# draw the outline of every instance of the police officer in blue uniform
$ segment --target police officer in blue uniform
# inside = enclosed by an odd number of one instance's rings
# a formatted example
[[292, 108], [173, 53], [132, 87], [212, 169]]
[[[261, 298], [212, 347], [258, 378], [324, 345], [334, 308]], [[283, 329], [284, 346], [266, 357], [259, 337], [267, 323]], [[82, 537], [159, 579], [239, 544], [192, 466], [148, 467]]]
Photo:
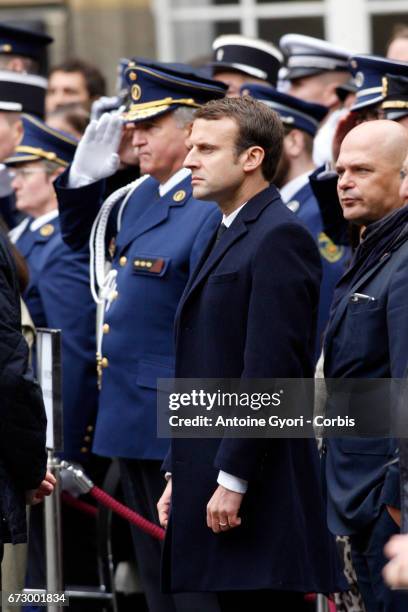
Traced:
[[[6, 90], [7, 99], [13, 102], [19, 101], [23, 104], [19, 110], [43, 118], [45, 107], [45, 95], [47, 87], [47, 79], [40, 75], [45, 71], [46, 48], [53, 42], [53, 38], [43, 33], [16, 27], [0, 22], [0, 90]], [[9, 228], [13, 228], [20, 219], [20, 215], [16, 214], [14, 194], [11, 189], [6, 172], [0, 168], [0, 212]]]
[[390, 74], [386, 74], [383, 78], [383, 94], [384, 98], [381, 107], [384, 118], [400, 122], [404, 127], [408, 127], [408, 64], [405, 76], [398, 76]]
[[26, 259], [30, 274], [30, 282], [23, 296], [36, 326], [62, 329], [64, 430], [64, 456], [81, 461], [86, 457], [90, 447], [89, 430], [95, 417], [97, 402], [97, 389], [93, 355], [95, 344], [95, 306], [89, 292], [88, 271], [88, 252], [74, 253], [62, 241], [59, 223], [57, 202], [53, 188], [53, 180], [70, 164], [78, 142], [71, 137], [50, 128], [39, 120], [27, 115], [23, 117], [24, 133], [23, 141], [16, 149], [14, 155], [6, 160], [13, 178], [12, 185], [16, 192], [17, 209], [29, 216], [10, 233], [11, 239]]
[[332, 139], [339, 120], [344, 113], [337, 91], [338, 87], [344, 86], [350, 78], [348, 60], [351, 54], [348, 50], [320, 39], [295, 33], [288, 33], [281, 37], [279, 45], [286, 59], [286, 65], [281, 75], [288, 83], [287, 93], [308, 102], [321, 104], [328, 107], [328, 113], [317, 134], [314, 143], [313, 158], [317, 166], [328, 163], [332, 161]]
[[16, 27], [4, 23], [0, 23], [0, 65], [2, 69], [29, 74], [41, 74], [45, 67], [46, 51], [48, 45], [52, 43], [54, 39], [50, 36], [44, 33], [25, 28]]
[[337, 245], [324, 233], [322, 220], [318, 204], [309, 184], [309, 176], [314, 168], [312, 156], [313, 140], [321, 122], [329, 109], [321, 105], [305, 102], [295, 97], [264, 86], [248, 84], [242, 90], [263, 102], [278, 112], [285, 128], [285, 134], [283, 151], [274, 181], [281, 192], [282, 200], [308, 228], [317, 243], [321, 257], [323, 272], [320, 295], [316, 350], [316, 359], [320, 355], [322, 343], [322, 337], [328, 320], [330, 307], [335, 286], [345, 270], [349, 253], [346, 247]]
[[236, 97], [240, 95], [240, 89], [243, 84], [249, 82], [273, 86], [277, 86], [278, 74], [283, 62], [283, 57], [279, 50], [272, 44], [263, 40], [251, 38], [236, 34], [218, 36], [212, 44], [213, 56], [209, 67], [215, 80], [225, 83], [228, 87], [227, 97]]
[[[63, 235], [72, 248], [80, 248], [87, 243], [93, 221], [91, 252], [93, 257], [92, 276], [95, 280], [93, 292], [99, 304], [98, 321], [98, 365], [102, 380], [93, 451], [100, 455], [119, 458], [126, 503], [149, 519], [157, 522], [156, 502], [164, 485], [160, 467], [168, 446], [168, 440], [157, 438], [156, 415], [156, 387], [158, 378], [172, 377], [174, 372], [173, 323], [177, 305], [190, 273], [220, 217], [214, 204], [193, 199], [189, 171], [182, 167], [187, 151], [185, 143], [195, 108], [210, 99], [224, 96], [225, 87], [194, 74], [192, 70], [181, 66], [132, 63], [125, 73], [132, 100], [123, 118], [106, 114], [97, 122], [91, 122], [78, 148], [71, 168], [56, 181]], [[185, 603], [185, 597], [160, 594], [160, 544], [136, 529], [132, 531], [138, 565], [149, 608], [151, 611], [193, 609], [191, 602]], [[100, 207], [105, 178], [116, 171], [118, 163], [117, 149], [121, 138], [123, 120], [133, 131], [133, 144], [138, 154], [142, 178], [115, 193]], [[106, 272], [105, 245], [109, 247], [111, 270]], [[209, 609], [201, 596], [196, 609]]]
[[[38, 117], [44, 116], [44, 105], [47, 82], [43, 77], [4, 70], [0, 70], [0, 87], [2, 103], [2, 109], [8, 113], [7, 125], [1, 127], [2, 139], [3, 144], [12, 136], [15, 141], [13, 148], [18, 144], [22, 136], [22, 128], [20, 118], [20, 112], [33, 114]], [[13, 228], [18, 222], [19, 215], [15, 209], [15, 200], [5, 166], [1, 163], [0, 168], [0, 214], [9, 228]], [[14, 133], [17, 125], [19, 132], [17, 141]], [[1, 64], [1, 52], [0, 54], [0, 66]], [[3, 160], [5, 156], [0, 156]]]

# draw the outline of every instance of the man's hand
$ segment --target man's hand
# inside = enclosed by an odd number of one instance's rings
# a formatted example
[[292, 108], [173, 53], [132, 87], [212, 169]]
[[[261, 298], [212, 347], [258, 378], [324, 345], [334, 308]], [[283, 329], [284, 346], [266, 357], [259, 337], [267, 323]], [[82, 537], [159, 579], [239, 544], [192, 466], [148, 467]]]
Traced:
[[169, 478], [165, 489], [162, 495], [157, 504], [157, 508], [158, 512], [160, 525], [164, 528], [167, 528], [169, 517], [170, 508], [172, 491], [172, 480], [173, 479]]
[[122, 119], [117, 115], [105, 113], [98, 121], [91, 121], [86, 130], [76, 150], [69, 174], [69, 187], [76, 188], [99, 180], [113, 175], [118, 169], [120, 162], [118, 151], [122, 136]]
[[384, 549], [385, 555], [392, 560], [383, 568], [383, 575], [385, 580], [390, 586], [395, 588], [408, 587], [408, 535], [395, 535], [389, 540]]
[[241, 525], [241, 519], [238, 514], [243, 498], [243, 494], [231, 491], [220, 485], [219, 485], [207, 505], [207, 526], [215, 533], [219, 533]]
[[52, 494], [56, 481], [55, 477], [50, 473], [52, 472], [47, 471], [43, 481], [41, 483], [37, 489], [26, 492], [26, 503], [30, 505], [35, 505], [42, 502], [45, 496], [48, 496]]

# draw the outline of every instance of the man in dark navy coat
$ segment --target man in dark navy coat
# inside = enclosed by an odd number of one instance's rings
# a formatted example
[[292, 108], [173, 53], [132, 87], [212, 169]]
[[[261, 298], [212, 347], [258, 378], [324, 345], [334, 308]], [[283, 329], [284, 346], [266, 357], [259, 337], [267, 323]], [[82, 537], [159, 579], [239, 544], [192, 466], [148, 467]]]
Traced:
[[[343, 141], [336, 167], [338, 174], [338, 193], [345, 220], [365, 229], [349, 269], [338, 285], [325, 341], [325, 377], [330, 378], [364, 378], [385, 379], [406, 377], [408, 362], [408, 312], [406, 305], [408, 286], [408, 210], [400, 193], [400, 172], [408, 146], [407, 131], [395, 122], [381, 120], [362, 124], [349, 132]], [[391, 438], [350, 438], [328, 438], [326, 460], [329, 527], [334, 534], [350, 536], [353, 562], [366, 608], [371, 612], [406, 611], [408, 600], [405, 595], [385, 588], [380, 571], [386, 562], [382, 548], [390, 536], [399, 531], [400, 514], [399, 473], [396, 461], [396, 441]], [[388, 409], [389, 397], [370, 403], [370, 422], [379, 408]], [[361, 413], [361, 395], [357, 403], [350, 403], [348, 410], [350, 417]], [[332, 391], [329, 395], [329, 407], [335, 410], [337, 397]]]
[[[249, 97], [210, 102], [197, 113], [189, 140], [190, 151], [184, 163], [192, 172], [193, 194], [200, 199], [215, 199], [223, 212], [223, 220], [191, 278], [181, 299], [176, 318], [176, 376], [180, 378], [297, 378], [313, 376], [313, 356], [321, 271], [320, 258], [312, 237], [283, 204], [275, 187], [270, 185], [282, 148], [283, 128], [275, 112]], [[158, 505], [161, 522], [167, 529], [164, 557], [164, 587], [173, 591], [216, 591], [221, 610], [240, 609], [245, 605], [254, 609], [302, 609], [304, 592], [330, 592], [339, 588], [334, 545], [326, 527], [319, 478], [317, 447], [314, 440], [290, 440], [221, 439], [174, 439], [164, 465], [169, 482]]]

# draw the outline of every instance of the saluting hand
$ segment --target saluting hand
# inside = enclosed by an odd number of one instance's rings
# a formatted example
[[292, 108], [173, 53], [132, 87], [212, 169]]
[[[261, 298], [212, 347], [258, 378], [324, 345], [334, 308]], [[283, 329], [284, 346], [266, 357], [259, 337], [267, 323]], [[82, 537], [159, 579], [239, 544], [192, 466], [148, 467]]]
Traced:
[[207, 526], [215, 533], [220, 533], [241, 525], [241, 519], [238, 514], [243, 498], [243, 494], [231, 491], [220, 485], [219, 485], [207, 505]]
[[90, 122], [76, 150], [69, 174], [69, 187], [75, 188], [80, 187], [110, 176], [116, 172], [120, 163], [120, 159], [118, 152], [122, 136], [123, 121], [120, 117], [114, 114], [105, 113], [98, 121], [94, 120]]

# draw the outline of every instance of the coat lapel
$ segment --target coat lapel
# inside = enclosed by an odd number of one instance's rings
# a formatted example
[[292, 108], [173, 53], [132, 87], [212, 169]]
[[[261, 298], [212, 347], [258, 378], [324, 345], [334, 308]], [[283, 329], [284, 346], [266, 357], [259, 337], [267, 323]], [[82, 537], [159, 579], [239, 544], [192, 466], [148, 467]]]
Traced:
[[217, 246], [213, 249], [213, 244], [218, 228], [215, 231], [199, 263], [193, 272], [187, 284], [179, 303], [178, 312], [179, 314], [184, 304], [195, 290], [208, 276], [213, 269], [229, 249], [248, 232], [247, 224], [257, 219], [265, 207], [277, 198], [280, 202], [280, 194], [274, 186], [270, 186], [255, 196], [246, 204], [228, 229], [222, 236]]
[[[153, 182], [147, 181], [138, 188], [137, 188], [132, 196], [136, 201], [129, 202], [123, 221], [121, 230], [117, 238], [117, 242], [118, 254], [122, 251], [132, 242], [141, 235], [166, 221], [169, 215], [170, 209], [175, 206], [184, 206], [192, 193], [191, 180], [189, 175], [161, 198], [158, 193], [158, 182], [152, 179]], [[139, 209], [143, 206], [143, 210]]]
[[27, 259], [30, 255], [33, 248], [36, 244], [46, 243], [51, 238], [59, 231], [59, 221], [58, 217], [46, 223], [34, 231], [31, 231], [30, 227], [31, 221], [27, 225], [26, 229], [16, 242], [16, 246], [24, 257]]
[[245, 224], [242, 220], [237, 218], [237, 223], [234, 222], [223, 235], [214, 249], [212, 249], [213, 241], [210, 243], [211, 248], [207, 250], [207, 258], [202, 263], [201, 268], [197, 267], [197, 271], [188, 291], [191, 292], [207, 277], [218, 262], [231, 247], [236, 242], [245, 234], [246, 234], [248, 230]]

